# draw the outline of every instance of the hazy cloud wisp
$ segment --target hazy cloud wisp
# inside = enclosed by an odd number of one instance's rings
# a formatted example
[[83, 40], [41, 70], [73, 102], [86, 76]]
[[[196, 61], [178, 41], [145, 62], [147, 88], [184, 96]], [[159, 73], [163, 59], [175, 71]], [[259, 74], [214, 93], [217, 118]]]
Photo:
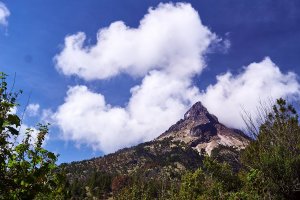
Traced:
[[40, 105], [36, 103], [35, 104], [33, 103], [31, 104], [29, 104], [26, 108], [26, 114], [32, 117], [35, 116], [37, 116], [39, 113]]
[[9, 10], [3, 2], [0, 2], [0, 25], [5, 26], [9, 25], [8, 24], [7, 18], [10, 16], [10, 12]]

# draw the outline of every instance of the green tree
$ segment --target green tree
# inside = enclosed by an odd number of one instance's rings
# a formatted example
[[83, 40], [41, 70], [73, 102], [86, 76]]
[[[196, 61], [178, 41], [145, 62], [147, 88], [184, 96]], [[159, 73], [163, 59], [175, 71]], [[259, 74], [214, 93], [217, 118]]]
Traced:
[[[23, 91], [13, 92], [8, 90], [6, 79], [7, 75], [3, 73], [0, 73], [0, 144], [0, 199], [34, 199], [37, 195], [42, 193], [47, 194], [54, 194], [61, 195], [63, 188], [61, 182], [63, 177], [60, 173], [56, 173], [57, 169], [56, 163], [57, 159], [57, 155], [43, 148], [43, 142], [48, 131], [48, 125], [37, 124], [37, 138], [32, 137], [33, 129], [28, 129], [23, 133], [21, 134], [20, 129], [22, 122], [18, 115], [11, 112], [18, 105], [16, 101], [18, 96]], [[21, 143], [16, 139], [21, 137]]]
[[241, 186], [241, 182], [238, 176], [233, 171], [229, 164], [225, 163], [221, 163], [207, 156], [205, 158], [203, 168], [200, 168], [193, 173], [190, 172], [183, 176], [181, 184], [180, 193], [179, 192], [180, 199], [186, 200], [201, 199], [228, 199], [231, 192], [235, 192], [239, 190]]
[[273, 106], [273, 111], [266, 116], [264, 122], [260, 127], [257, 139], [251, 142], [242, 155], [242, 163], [246, 168], [246, 172], [244, 177], [245, 187], [244, 189], [247, 194], [255, 194], [261, 199], [297, 199], [300, 191], [300, 128], [297, 113], [293, 106], [289, 104], [283, 99], [278, 99], [277, 104]]

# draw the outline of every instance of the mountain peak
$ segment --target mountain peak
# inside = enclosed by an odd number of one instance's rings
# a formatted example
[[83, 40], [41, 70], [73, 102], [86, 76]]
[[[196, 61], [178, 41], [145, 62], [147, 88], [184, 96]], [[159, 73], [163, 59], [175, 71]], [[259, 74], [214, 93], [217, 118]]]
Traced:
[[184, 120], [191, 120], [198, 121], [203, 124], [210, 123], [218, 123], [218, 121], [217, 117], [209, 113], [206, 107], [204, 107], [202, 103], [199, 101], [198, 100], [184, 115]]
[[173, 125], [165, 132], [156, 139], [160, 140], [169, 137], [176, 141], [182, 141], [186, 143], [200, 152], [204, 149], [209, 155], [212, 150], [220, 145], [227, 146], [231, 146], [239, 149], [244, 148], [249, 141], [248, 137], [244, 135], [241, 131], [234, 129], [229, 128], [219, 122], [217, 117], [209, 113], [206, 107], [205, 108], [201, 102], [197, 102], [184, 114], [184, 118], [180, 120], [175, 124]]
[[184, 115], [185, 120], [186, 119], [192, 117], [196, 117], [202, 114], [203, 113], [205, 114], [209, 112], [207, 110], [200, 101], [196, 102]]

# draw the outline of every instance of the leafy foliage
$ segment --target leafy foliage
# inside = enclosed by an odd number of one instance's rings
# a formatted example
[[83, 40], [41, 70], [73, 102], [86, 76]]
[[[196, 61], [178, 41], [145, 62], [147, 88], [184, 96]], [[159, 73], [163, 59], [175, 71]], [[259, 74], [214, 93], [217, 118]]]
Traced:
[[273, 112], [269, 113], [265, 121], [260, 127], [259, 132], [258, 139], [250, 144], [246, 149], [242, 157], [242, 162], [248, 172], [246, 176], [247, 183], [245, 188], [247, 192], [254, 192], [258, 194], [261, 199], [266, 199], [271, 197], [275, 199], [296, 199], [300, 191], [300, 127], [296, 110], [283, 99], [277, 99], [277, 105], [273, 105]]
[[181, 183], [180, 194], [179, 192], [180, 199], [186, 200], [191, 199], [228, 199], [231, 193], [239, 190], [241, 182], [237, 174], [233, 172], [229, 164], [225, 163], [220, 163], [214, 160], [209, 157], [205, 157], [203, 168], [199, 168], [193, 173], [187, 173], [183, 178]]
[[[37, 124], [37, 138], [32, 137], [33, 129], [27, 129], [24, 134], [19, 131], [22, 125], [21, 120], [18, 115], [10, 112], [18, 106], [16, 102], [18, 95], [23, 92], [10, 92], [8, 91], [6, 79], [7, 75], [3, 73], [0, 73], [0, 77], [1, 81], [0, 86], [0, 199], [33, 199], [42, 193], [45, 194], [62, 194], [63, 186], [61, 183], [64, 178], [61, 173], [56, 173], [57, 167], [55, 163], [57, 160], [57, 155], [43, 148], [43, 142], [48, 131], [48, 125]], [[19, 138], [22, 142], [17, 142]]]

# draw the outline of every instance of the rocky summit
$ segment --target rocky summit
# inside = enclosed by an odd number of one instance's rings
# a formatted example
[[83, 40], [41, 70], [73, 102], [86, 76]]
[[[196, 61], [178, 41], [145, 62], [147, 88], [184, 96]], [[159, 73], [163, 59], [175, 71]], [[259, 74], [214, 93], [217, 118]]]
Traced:
[[229, 128], [219, 122], [217, 117], [209, 113], [207, 109], [203, 106], [201, 102], [197, 102], [184, 114], [184, 118], [180, 120], [175, 124], [170, 127], [167, 131], [157, 138], [157, 140], [162, 140], [169, 137], [173, 141], [181, 141], [187, 144], [202, 154], [206, 152], [209, 155], [211, 155], [212, 150], [216, 148], [221, 146], [226, 147], [230, 147], [234, 148], [238, 150], [245, 148], [249, 144], [250, 138], [245, 135], [242, 131], [235, 129]]

